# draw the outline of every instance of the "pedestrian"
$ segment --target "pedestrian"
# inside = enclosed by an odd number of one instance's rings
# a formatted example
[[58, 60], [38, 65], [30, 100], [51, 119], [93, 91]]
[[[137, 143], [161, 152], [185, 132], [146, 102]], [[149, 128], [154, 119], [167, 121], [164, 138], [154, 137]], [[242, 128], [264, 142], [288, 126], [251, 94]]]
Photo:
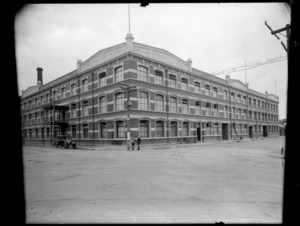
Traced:
[[137, 150], [140, 150], [140, 147], [141, 139], [142, 138], [138, 137], [137, 142], [137, 147], [138, 145]]
[[131, 138], [132, 150], [134, 150], [135, 140], [132, 136]]

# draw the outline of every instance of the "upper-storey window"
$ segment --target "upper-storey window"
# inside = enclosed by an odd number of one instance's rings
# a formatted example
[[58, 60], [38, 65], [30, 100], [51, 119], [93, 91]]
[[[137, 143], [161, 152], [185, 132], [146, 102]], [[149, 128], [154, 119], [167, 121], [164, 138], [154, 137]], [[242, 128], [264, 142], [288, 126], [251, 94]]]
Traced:
[[163, 85], [163, 72], [158, 70], [155, 70], [154, 81], [155, 84], [158, 84]]
[[223, 98], [226, 99], [228, 98], [228, 94], [227, 90], [224, 90], [223, 93], [223, 95], [224, 93]]
[[159, 94], [155, 95], [155, 103], [156, 111], [164, 111], [164, 107], [163, 102], [164, 99], [162, 95], [157, 95]]
[[170, 97], [169, 108], [171, 113], [172, 112], [177, 112], [177, 99], [174, 97]]
[[53, 99], [56, 100], [57, 98], [57, 91], [53, 91]]
[[200, 93], [200, 83], [199, 82], [195, 82], [195, 91], [196, 93]]
[[100, 87], [105, 86], [107, 84], [106, 81], [106, 74], [107, 73], [103, 72], [99, 74]]
[[71, 96], [75, 95], [76, 93], [76, 84], [74, 83], [72, 84], [71, 85]]
[[256, 106], [256, 99], [253, 99], [253, 105]]
[[42, 96], [44, 95], [40, 96], [40, 101], [42, 106], [44, 103], [44, 96]]
[[31, 108], [31, 100], [28, 101], [29, 108]]
[[115, 97], [115, 110], [124, 110], [124, 94], [120, 92], [116, 94]]
[[38, 98], [35, 98], [35, 106], [38, 106]]
[[170, 74], [169, 77], [169, 86], [175, 88], [176, 88], [176, 76], [172, 74]]
[[257, 101], [258, 107], [260, 107], [260, 100]]
[[195, 113], [196, 115], [200, 115], [201, 113], [201, 102], [200, 101], [196, 101], [195, 106]]
[[140, 66], [139, 64], [138, 69], [138, 78], [139, 80], [147, 82], [148, 78], [147, 80], [148, 76], [148, 68], [143, 66]]
[[49, 103], [49, 93], [47, 93], [46, 96], [46, 103]]
[[87, 79], [83, 79], [85, 80], [82, 80], [82, 93], [87, 91], [88, 90], [88, 86], [87, 83], [88, 85], [87, 81], [88, 83]]
[[249, 105], [253, 104], [252, 103], [252, 98], [249, 97]]
[[148, 93], [141, 91], [139, 94], [139, 101], [138, 103], [139, 109], [144, 110], [148, 110], [149, 100], [148, 101], [149, 97], [148, 99]]
[[231, 101], [234, 101], [235, 99], [235, 93], [233, 92], [231, 92]]
[[61, 90], [61, 99], [65, 98], [65, 87], [62, 87]]
[[205, 85], [205, 95], [209, 95], [210, 91], [210, 86], [209, 85]]
[[188, 114], [189, 113], [188, 109], [189, 111], [189, 101], [186, 99], [182, 99], [182, 113]]
[[237, 100], [240, 104], [241, 100], [241, 94], [237, 94]]
[[213, 97], [217, 97], [218, 89], [217, 87], [213, 87]]
[[82, 104], [82, 115], [84, 116], [88, 116], [88, 101], [83, 101]]
[[106, 98], [107, 97], [103, 96], [101, 98], [100, 96], [99, 103], [99, 113], [103, 113], [107, 112], [107, 105]]
[[77, 108], [76, 110], [76, 104], [75, 103], [71, 105], [71, 117], [74, 118], [77, 116], [76, 113]]
[[188, 79], [186, 78], [182, 78], [181, 81], [181, 89], [184, 90], [188, 90]]
[[124, 67], [120, 66], [116, 68], [115, 69], [115, 80], [116, 82], [124, 80], [123, 73], [123, 68]]

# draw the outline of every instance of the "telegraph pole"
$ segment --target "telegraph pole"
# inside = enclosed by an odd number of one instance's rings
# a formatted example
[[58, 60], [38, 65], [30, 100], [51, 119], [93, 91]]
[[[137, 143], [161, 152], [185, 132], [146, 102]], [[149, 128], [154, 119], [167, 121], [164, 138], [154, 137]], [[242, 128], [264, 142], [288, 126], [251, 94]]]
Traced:
[[286, 31], [287, 44], [287, 48], [281, 40], [281, 43], [283, 47], [286, 51], [288, 53], [289, 53], [289, 49], [290, 33], [290, 28], [291, 28], [289, 24], [286, 24], [286, 26], [277, 30], [273, 31], [271, 27], [267, 24], [267, 21], [265, 21], [265, 25], [268, 27], [271, 32], [272, 35], [276, 35], [275, 36], [279, 41], [280, 39], [276, 34], [281, 32]]

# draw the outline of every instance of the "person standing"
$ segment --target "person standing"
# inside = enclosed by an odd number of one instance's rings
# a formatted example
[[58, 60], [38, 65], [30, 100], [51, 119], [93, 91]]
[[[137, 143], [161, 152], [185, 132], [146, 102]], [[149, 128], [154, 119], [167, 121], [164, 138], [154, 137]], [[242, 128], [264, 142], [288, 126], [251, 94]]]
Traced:
[[138, 137], [137, 142], [137, 150], [140, 150], [140, 147], [141, 139], [142, 138]]
[[132, 150], [134, 150], [135, 140], [132, 136], [131, 139]]

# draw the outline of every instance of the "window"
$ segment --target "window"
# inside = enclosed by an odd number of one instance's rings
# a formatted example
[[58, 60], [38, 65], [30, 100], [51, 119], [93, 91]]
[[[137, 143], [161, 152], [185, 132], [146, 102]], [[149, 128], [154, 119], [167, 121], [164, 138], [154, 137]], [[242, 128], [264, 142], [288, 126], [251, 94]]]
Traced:
[[85, 80], [82, 80], [82, 90], [81, 91], [82, 93], [87, 91], [88, 89], [88, 84], [87, 86], [88, 82], [87, 84], [87, 79], [83, 79]]
[[87, 116], [88, 114], [88, 101], [84, 101], [83, 103], [82, 101], [82, 116]]
[[124, 110], [124, 94], [122, 93], [117, 93], [115, 96], [115, 100], [116, 110]]
[[38, 106], [38, 98], [35, 98], [35, 106]]
[[72, 104], [71, 107], [71, 117], [73, 118], [77, 117], [76, 112], [77, 108], [76, 110], [76, 104]]
[[35, 123], [38, 123], [38, 112], [36, 112], [35, 115]]
[[76, 138], [76, 136], [77, 130], [76, 125], [72, 125], [71, 129], [72, 137], [72, 138]]
[[123, 67], [121, 66], [116, 68], [115, 69], [115, 80], [116, 82], [124, 80], [123, 79]]
[[61, 99], [64, 98], [65, 98], [65, 87], [61, 88]]
[[71, 85], [71, 95], [75, 95], [76, 93], [76, 84], [75, 83]]
[[182, 78], [181, 81], [181, 89], [184, 90], [188, 90], [188, 79], [186, 78]]
[[228, 98], [228, 94], [227, 90], [224, 90], [223, 93], [224, 94], [223, 98], [226, 99]]
[[155, 70], [154, 81], [155, 84], [159, 84], [162, 85], [163, 83], [163, 72], [158, 70]]
[[176, 76], [172, 74], [170, 74], [169, 77], [169, 82], [168, 86], [171, 87], [176, 88]]
[[195, 112], [196, 115], [201, 115], [201, 105], [200, 101], [196, 101]]
[[241, 102], [241, 95], [239, 94], [237, 94], [237, 98], [238, 102]]
[[189, 134], [188, 122], [183, 122], [182, 127], [183, 127], [182, 130], [182, 136], [188, 136]]
[[53, 99], [56, 100], [57, 100], [57, 91], [53, 91]]
[[226, 106], [224, 106], [224, 117], [228, 117], [228, 107]]
[[117, 121], [116, 124], [116, 130], [117, 130], [116, 132], [117, 138], [124, 138], [125, 136], [124, 137], [125, 133], [125, 126], [123, 121]]
[[175, 121], [171, 122], [171, 135], [172, 137], [176, 137], [177, 135], [177, 122], [173, 122]]
[[29, 137], [31, 140], [32, 136], [32, 131], [33, 130], [29, 129]]
[[209, 85], [205, 85], [205, 95], [209, 95], [210, 91], [210, 86]]
[[49, 103], [49, 93], [47, 93], [46, 96], [46, 103]]
[[38, 138], [38, 129], [35, 129], [35, 138]]
[[205, 131], [206, 135], [211, 135], [211, 123], [206, 123], [206, 131], [205, 129], [206, 133]]
[[196, 93], [200, 93], [200, 83], [199, 82], [195, 82], [195, 91]]
[[211, 108], [211, 104], [210, 103], [206, 103], [206, 115], [209, 116], [210, 116]]
[[213, 97], [217, 97], [218, 89], [217, 87], [213, 87]]
[[139, 80], [147, 82], [148, 73], [148, 69], [146, 67], [142, 66], [138, 66], [138, 78]]
[[31, 108], [31, 100], [29, 100], [28, 104], [29, 102], [29, 108]]
[[41, 128], [41, 138], [44, 138], [44, 128]]
[[148, 110], [148, 103], [149, 105], [148, 98], [148, 93], [144, 92], [140, 92], [139, 95], [139, 99], [138, 106], [139, 104], [139, 109], [144, 110]]
[[182, 113], [188, 114], [189, 113], [188, 108], [189, 103], [187, 99], [182, 99]]
[[48, 126], [46, 130], [46, 135], [49, 140], [50, 137], [50, 128]]
[[214, 134], [219, 134], [219, 125], [220, 124], [216, 123], [214, 125]]
[[217, 115], [218, 111], [218, 104], [214, 104], [213, 107], [212, 112], [212, 116], [219, 116]]
[[148, 130], [149, 126], [149, 122], [145, 120], [141, 120], [140, 123], [139, 133], [140, 137], [149, 137], [149, 128]]
[[101, 87], [106, 85], [107, 84], [106, 81], [106, 74], [107, 73], [103, 72], [99, 74], [100, 86]]
[[164, 137], [164, 122], [162, 121], [157, 121], [156, 124], [156, 137]]
[[101, 122], [100, 125], [100, 138], [107, 138], [107, 123], [105, 122]]
[[88, 138], [88, 124], [83, 124], [83, 138], [86, 139]]
[[170, 112], [177, 112], [177, 99], [174, 97], [170, 97], [170, 101], [169, 105], [170, 109]]
[[106, 98], [107, 97], [104, 96], [100, 97], [99, 102], [99, 106], [100, 104], [99, 109], [99, 113], [103, 113], [107, 112], [107, 107]]
[[156, 105], [155, 103], [156, 111], [164, 111], [163, 102], [163, 96], [161, 95], [156, 95], [155, 97], [155, 101]]
[[44, 97], [42, 96], [40, 97], [41, 105], [45, 104], [44, 103]]

